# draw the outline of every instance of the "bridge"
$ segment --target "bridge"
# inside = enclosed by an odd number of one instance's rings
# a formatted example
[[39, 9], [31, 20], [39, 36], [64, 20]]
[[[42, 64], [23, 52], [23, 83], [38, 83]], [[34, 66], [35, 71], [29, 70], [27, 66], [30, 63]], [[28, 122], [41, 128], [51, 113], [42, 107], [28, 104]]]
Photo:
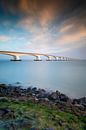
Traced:
[[72, 58], [62, 56], [58, 56], [46, 54], [36, 53], [31, 53], [23, 52], [19, 52], [5, 51], [0, 51], [0, 54], [9, 55], [13, 57], [14, 58], [10, 60], [13, 61], [21, 61], [21, 58], [20, 57], [25, 55], [34, 56], [35, 57], [34, 61], [42, 61], [41, 56], [45, 56], [47, 61], [51, 61], [64, 60], [64, 61], [67, 60], [72, 60]]

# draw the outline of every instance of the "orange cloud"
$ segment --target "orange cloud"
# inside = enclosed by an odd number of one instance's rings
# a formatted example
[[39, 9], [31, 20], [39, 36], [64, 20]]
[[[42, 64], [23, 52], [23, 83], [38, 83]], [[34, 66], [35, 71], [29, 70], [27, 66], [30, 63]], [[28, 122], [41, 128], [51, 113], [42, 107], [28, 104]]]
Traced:
[[34, 16], [35, 18], [35, 14], [37, 16], [38, 11], [39, 13], [39, 9], [40, 7], [39, 2], [36, 1], [38, 0], [31, 0], [33, 1], [29, 0], [20, 0], [19, 4], [18, 8], [19, 7], [21, 13], [23, 13], [27, 15], [29, 14], [30, 16]]
[[[62, 36], [57, 40], [59, 43], [63, 45], [72, 43], [80, 41], [84, 38], [86, 38], [86, 30], [83, 28], [81, 28], [78, 32], [71, 34], [66, 34]], [[81, 44], [82, 44], [82, 43], [81, 42]]]
[[20, 9], [23, 11], [28, 11], [29, 9], [28, 0], [21, 0], [19, 4]]
[[53, 6], [48, 6], [48, 7], [41, 11], [39, 15], [40, 24], [43, 26], [45, 26], [52, 22], [54, 20], [55, 16], [55, 11]]
[[33, 1], [29, 0], [20, 0], [19, 5], [20, 12], [21, 10], [23, 14], [24, 11], [26, 15], [24, 15], [26, 16], [22, 18], [24, 19], [25, 17], [29, 16], [28, 17], [30, 16], [36, 23], [36, 19], [37, 21], [42, 27], [46, 26], [54, 20], [55, 16], [59, 15], [60, 10], [62, 10], [62, 8], [60, 8], [61, 2], [57, 2], [57, 0], [55, 0], [53, 3], [53, 0], [31, 0]]
[[63, 32], [61, 33], [66, 32], [71, 30], [69, 29], [71, 29], [75, 26], [72, 24], [68, 24], [70, 25], [66, 25], [60, 29], [60, 32]]
[[[22, 18], [23, 22], [25, 18], [25, 22], [27, 18], [29, 22], [30, 17], [32, 21], [32, 18], [35, 23], [37, 22], [42, 26], [40, 27], [45, 27], [49, 24], [53, 22], [55, 20], [55, 16], [57, 19], [57, 15], [58, 17], [60, 13], [65, 9], [69, 2], [70, 3], [68, 0], [67, 3], [63, 1], [62, 3], [62, 1], [54, 0], [55, 1], [51, 0], [20, 0], [19, 5], [20, 12], [24, 15], [24, 14], [26, 15]], [[27, 17], [28, 15], [28, 19]]]

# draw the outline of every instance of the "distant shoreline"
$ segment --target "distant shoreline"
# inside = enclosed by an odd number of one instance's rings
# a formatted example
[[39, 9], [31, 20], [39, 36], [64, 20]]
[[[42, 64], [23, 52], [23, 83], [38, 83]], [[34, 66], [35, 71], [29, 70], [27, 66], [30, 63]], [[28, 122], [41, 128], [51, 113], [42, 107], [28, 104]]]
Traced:
[[[11, 88], [15, 87], [13, 88], [19, 87], [23, 90], [24, 89], [28, 90], [26, 89], [31, 88], [31, 89], [35, 88], [39, 90], [43, 90], [48, 93], [53, 93], [57, 91], [62, 94], [63, 94], [69, 98], [69, 99], [73, 100], [77, 99], [78, 100], [84, 98], [86, 98], [86, 96], [77, 97], [73, 97], [69, 96], [66, 94], [58, 90], [53, 91], [55, 90], [45, 88], [35, 87], [34, 86], [29, 84], [30, 85], [26, 84], [28, 85], [24, 85], [24, 84], [20, 82], [16, 82], [11, 84], [12, 83], [6, 83], [0, 82], [0, 86], [13, 87]], [[25, 87], [24, 88], [24, 86], [25, 86]]]

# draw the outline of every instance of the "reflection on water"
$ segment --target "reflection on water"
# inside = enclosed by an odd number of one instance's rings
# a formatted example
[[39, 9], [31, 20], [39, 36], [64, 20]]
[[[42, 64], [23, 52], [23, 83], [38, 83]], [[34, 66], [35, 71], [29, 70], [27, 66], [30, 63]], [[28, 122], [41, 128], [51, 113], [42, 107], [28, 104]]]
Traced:
[[24, 61], [18, 62], [4, 61], [0, 61], [0, 82], [5, 83], [10, 83], [12, 84], [17, 82], [21, 82], [22, 85], [24, 85], [24, 87], [31, 86], [31, 85], [34, 86], [41, 88], [45, 88], [48, 90], [58, 90], [68, 95], [69, 96], [74, 97], [78, 97], [85, 96], [86, 94], [86, 61], [36, 61]]

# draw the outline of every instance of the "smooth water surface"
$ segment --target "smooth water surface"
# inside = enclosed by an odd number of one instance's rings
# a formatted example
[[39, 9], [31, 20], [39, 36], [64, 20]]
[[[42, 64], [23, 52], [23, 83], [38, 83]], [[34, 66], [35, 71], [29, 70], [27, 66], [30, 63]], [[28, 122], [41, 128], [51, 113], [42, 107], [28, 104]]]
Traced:
[[74, 98], [75, 97], [79, 97], [86, 96], [86, 61], [19, 61], [15, 62], [11, 61], [0, 61], [0, 82], [9, 84], [7, 83], [13, 84], [17, 82], [20, 82], [24, 87], [31, 86], [31, 85], [34, 87], [43, 88], [49, 90], [54, 90], [52, 91], [58, 90], [69, 96]]

